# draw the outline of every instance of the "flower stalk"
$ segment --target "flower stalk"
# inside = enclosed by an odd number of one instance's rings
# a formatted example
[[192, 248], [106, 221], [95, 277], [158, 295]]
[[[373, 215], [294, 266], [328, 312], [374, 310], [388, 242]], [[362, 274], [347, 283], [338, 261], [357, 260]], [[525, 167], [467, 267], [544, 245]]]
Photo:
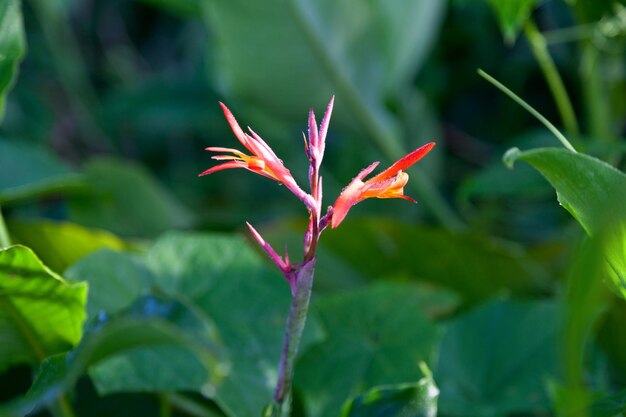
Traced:
[[308, 135], [304, 137], [304, 149], [309, 161], [309, 171], [308, 176], [310, 193], [305, 192], [296, 182], [290, 172], [264, 140], [250, 128], [248, 133], [243, 131], [228, 108], [221, 103], [224, 114], [235, 136], [250, 154], [232, 148], [209, 147], [205, 150], [220, 153], [212, 157], [221, 163], [202, 172], [201, 176], [227, 169], [242, 168], [282, 184], [304, 204], [309, 214], [308, 226], [304, 236], [304, 255], [301, 263], [292, 263], [287, 253], [281, 257], [251, 224], [247, 223], [250, 233], [283, 275], [290, 287], [292, 298], [287, 320], [276, 385], [272, 402], [264, 415], [287, 417], [290, 413], [290, 397], [295, 363], [308, 312], [312, 290], [316, 260], [316, 252], [321, 234], [329, 225], [335, 228], [343, 221], [351, 207], [366, 198], [400, 198], [414, 202], [412, 198], [404, 196], [404, 187], [410, 178], [405, 171], [428, 153], [436, 145], [431, 142], [406, 155], [381, 173], [364, 182], [365, 177], [373, 171], [379, 163], [375, 162], [358, 174], [342, 192], [334, 204], [323, 215], [321, 164], [324, 156], [327, 134], [335, 97], [330, 100], [319, 127], [312, 109], [308, 114]]

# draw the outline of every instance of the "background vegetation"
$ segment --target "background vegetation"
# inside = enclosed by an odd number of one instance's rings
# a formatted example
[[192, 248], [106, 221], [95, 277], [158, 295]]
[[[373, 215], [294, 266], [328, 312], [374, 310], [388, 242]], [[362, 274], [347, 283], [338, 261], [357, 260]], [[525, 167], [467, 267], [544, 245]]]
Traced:
[[[626, 128], [626, 2], [606, 0], [268, 0], [255, 2], [242, 0], [1, 0], [0, 7], [0, 208], [0, 253], [0, 415], [109, 416], [259, 416], [271, 396], [289, 298], [288, 287], [248, 240], [244, 219], [256, 225], [277, 249], [285, 245], [297, 260], [306, 216], [298, 202], [271, 181], [234, 171], [197, 178], [212, 162], [204, 147], [237, 145], [217, 103], [226, 102], [243, 126], [252, 126], [277, 152], [301, 184], [307, 179], [302, 137], [309, 107], [321, 113], [332, 94], [336, 101], [322, 173], [328, 205], [361, 168], [378, 159], [385, 165], [432, 139], [439, 145], [412, 171], [406, 194], [418, 199], [418, 206], [398, 200], [368, 201], [354, 208], [341, 227], [324, 234], [319, 251], [312, 313], [296, 370], [293, 415], [310, 417], [423, 415], [462, 416], [621, 415], [626, 409], [626, 285], [624, 139]], [[478, 74], [479, 68], [490, 74], [557, 126], [578, 152], [567, 151], [547, 127]]]

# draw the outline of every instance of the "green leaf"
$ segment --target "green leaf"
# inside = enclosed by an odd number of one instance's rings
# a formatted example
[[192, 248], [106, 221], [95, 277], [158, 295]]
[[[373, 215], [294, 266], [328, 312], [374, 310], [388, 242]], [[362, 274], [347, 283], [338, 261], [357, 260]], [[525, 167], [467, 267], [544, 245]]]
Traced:
[[[337, 116], [352, 124], [357, 112], [370, 112], [387, 127], [393, 125], [383, 104], [385, 97], [395, 95], [415, 74], [422, 65], [436, 37], [443, 15], [445, 2], [441, 0], [378, 0], [366, 2], [357, 0], [333, 1], [290, 0], [286, 2], [279, 0], [251, 3], [244, 0], [210, 2], [209, 13], [211, 27], [215, 34], [215, 49], [219, 80], [239, 102], [255, 103], [260, 109], [301, 121], [302, 109], [326, 105], [332, 93], [344, 98], [336, 102], [339, 109], [350, 108], [351, 115], [338, 110]], [[248, 70], [252, 64], [254, 71]]]
[[522, 302], [495, 300], [450, 321], [439, 351], [439, 364], [434, 376], [440, 388], [439, 408], [442, 414], [453, 416], [488, 416], [547, 411], [550, 404], [545, 388], [545, 383], [548, 378], [556, 379], [558, 370], [557, 348], [558, 312], [556, 304], [549, 302]]
[[82, 342], [74, 351], [49, 357], [41, 366], [34, 383], [25, 399], [0, 407], [0, 415], [25, 415], [48, 405], [64, 392], [68, 391], [88, 368], [117, 357], [126, 352], [133, 352], [150, 347], [178, 346], [196, 355], [198, 368], [194, 370], [195, 374], [200, 373], [206, 376], [206, 382], [219, 378], [209, 365], [213, 364], [215, 360], [214, 341], [204, 338], [205, 334], [199, 332], [194, 335], [186, 334], [176, 327], [159, 317], [127, 316], [113, 319], [98, 323], [87, 332]]
[[46, 267], [29, 248], [17, 245], [0, 251], [0, 370], [10, 365], [19, 363], [38, 364], [46, 357], [69, 349], [80, 340], [82, 333], [82, 324], [85, 318], [84, 310], [87, 294], [87, 285], [83, 283], [69, 283]]
[[26, 48], [24, 32], [22, 24], [21, 3], [19, 0], [5, 0], [0, 5], [0, 123], [5, 113], [6, 98], [8, 93], [17, 77], [18, 67], [25, 53]]
[[[100, 249], [106, 248], [116, 250], [128, 249], [129, 245], [116, 236], [108, 232], [101, 230], [87, 229], [73, 223], [47, 221], [10, 221], [8, 226], [13, 242], [22, 244], [31, 248], [35, 251], [45, 264], [55, 271], [63, 271], [83, 257]], [[81, 280], [80, 275], [76, 279]]]
[[[284, 326], [289, 306], [289, 287], [280, 274], [267, 269], [266, 264], [239, 236], [171, 232], [158, 239], [145, 256], [140, 257], [108, 251], [97, 252], [80, 261], [67, 272], [69, 276], [85, 276], [95, 289], [88, 302], [88, 314], [98, 316], [117, 311], [122, 315], [135, 296], [146, 297], [141, 309], [174, 324], [184, 334], [193, 334], [200, 324], [213, 329], [222, 342], [225, 356], [229, 363], [228, 367], [221, 363], [214, 365], [226, 369], [228, 373], [219, 383], [207, 384], [203, 381], [197, 362], [185, 352], [175, 351], [172, 347], [148, 348], [126, 353], [92, 367], [89, 372], [100, 394], [128, 391], [167, 391], [181, 389], [196, 391], [215, 400], [224, 411], [233, 416], [242, 417], [257, 417], [266, 403], [272, 398], [282, 344]], [[301, 350], [322, 336], [314, 318], [309, 317]]]
[[82, 176], [68, 167], [47, 151], [42, 148], [19, 142], [0, 139], [0, 204], [3, 205], [20, 200], [30, 199], [55, 193], [60, 193], [70, 191], [75, 191], [85, 185]]
[[513, 42], [519, 33], [524, 24], [539, 1], [540, 0], [486, 0], [489, 2], [497, 16], [498, 22], [505, 37], [508, 42]]
[[[157, 283], [169, 294], [186, 297], [214, 320], [232, 364], [229, 375], [216, 388], [214, 399], [228, 415], [240, 417], [257, 417], [266, 403], [271, 400], [276, 381], [278, 363], [282, 346], [284, 326], [289, 307], [289, 288], [279, 273], [268, 271], [259, 257], [241, 238], [224, 235], [208, 235], [188, 233], [169, 233], [157, 241], [147, 255], [147, 263], [155, 274]], [[302, 353], [308, 346], [322, 336], [314, 318], [309, 316], [300, 349]]]
[[530, 260], [521, 248], [509, 243], [475, 235], [463, 234], [454, 234], [441, 230], [416, 226], [411, 224], [379, 219], [366, 219], [362, 220], [348, 219], [341, 226], [340, 233], [332, 231], [321, 240], [321, 245], [330, 250], [334, 255], [344, 259], [366, 276], [373, 278], [395, 277], [416, 280], [423, 280], [453, 289], [468, 302], [473, 302], [487, 297], [505, 288], [517, 292], [528, 292], [542, 284], [542, 280], [547, 280], [546, 274], [539, 265]]
[[139, 297], [149, 295], [151, 291], [151, 285], [154, 279], [139, 257], [126, 253], [114, 252], [110, 250], [102, 250], [84, 258], [65, 272], [66, 278], [75, 280], [83, 278], [89, 283], [90, 290], [87, 305], [87, 317], [92, 320], [100, 312], [110, 315], [119, 313], [130, 307]]
[[435, 417], [437, 413], [437, 405], [438, 389], [430, 375], [421, 379], [418, 383], [402, 384], [391, 386], [383, 386], [374, 388], [349, 401], [344, 407], [340, 417]]
[[583, 154], [556, 148], [543, 148], [527, 151], [523, 151], [513, 148], [506, 153], [504, 160], [511, 167], [518, 159], [528, 163], [543, 175], [556, 190], [559, 203], [572, 214], [588, 233], [593, 234], [601, 231], [606, 224], [605, 217], [607, 206], [617, 204], [626, 209], [626, 175], [599, 159]]
[[89, 180], [91, 193], [70, 199], [70, 216], [72, 220], [89, 227], [103, 228], [124, 236], [153, 237], [168, 229], [190, 226], [192, 217], [188, 210], [183, 206], [141, 166], [133, 162], [114, 159], [97, 159], [90, 162], [84, 167], [84, 171]]
[[505, 163], [512, 166], [517, 159], [529, 163], [543, 175], [556, 190], [559, 203], [577, 220], [587, 233], [601, 241], [607, 258], [614, 272], [611, 277], [616, 287], [621, 290], [622, 296], [626, 296], [626, 260], [624, 256], [626, 250], [626, 175], [605, 162], [587, 155], [554, 148], [543, 148], [523, 152], [513, 148], [504, 155]]
[[420, 380], [423, 375], [419, 365], [420, 361], [430, 361], [433, 357], [439, 336], [439, 328], [428, 319], [424, 312], [424, 297], [415, 287], [407, 284], [380, 284], [360, 289], [326, 296], [316, 301], [315, 306], [328, 335], [325, 341], [309, 349], [302, 357], [296, 367], [295, 376], [296, 387], [300, 390], [308, 415], [315, 417], [338, 415], [345, 398], [356, 395], [369, 388], [384, 384], [392, 384]]

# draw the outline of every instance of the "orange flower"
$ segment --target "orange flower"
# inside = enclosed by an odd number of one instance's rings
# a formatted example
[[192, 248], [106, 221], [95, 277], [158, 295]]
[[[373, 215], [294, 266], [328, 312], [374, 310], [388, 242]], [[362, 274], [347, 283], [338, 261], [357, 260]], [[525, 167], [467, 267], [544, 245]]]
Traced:
[[233, 155], [217, 155], [212, 157], [212, 159], [225, 162], [204, 171], [199, 176], [210, 174], [222, 170], [234, 168], [243, 168], [276, 181], [283, 184], [293, 193], [304, 202], [308, 205], [312, 204], [312, 198], [299, 187], [290, 172], [263, 139], [256, 134], [252, 129], [249, 129], [250, 134], [245, 133], [241, 128], [233, 115], [230, 111], [224, 104], [220, 102], [222, 108], [225, 116], [232, 130], [239, 141], [252, 155], [248, 155], [236, 149], [221, 147], [209, 147], [205, 149], [212, 152], [226, 152]]
[[352, 206], [365, 199], [374, 197], [379, 198], [401, 198], [413, 202], [416, 200], [404, 195], [404, 187], [408, 181], [409, 177], [405, 170], [417, 162], [424, 156], [436, 145], [433, 141], [417, 149], [400, 159], [387, 169], [379, 174], [364, 182], [363, 179], [375, 169], [379, 162], [375, 162], [360, 172], [341, 193], [334, 204], [331, 224], [332, 228], [336, 228], [343, 220]]

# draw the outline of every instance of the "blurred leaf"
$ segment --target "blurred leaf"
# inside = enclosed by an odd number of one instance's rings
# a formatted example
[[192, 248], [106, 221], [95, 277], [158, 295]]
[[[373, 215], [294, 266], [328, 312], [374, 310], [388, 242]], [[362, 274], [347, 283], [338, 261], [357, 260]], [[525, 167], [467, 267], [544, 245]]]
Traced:
[[72, 223], [44, 221], [10, 221], [8, 226], [13, 241], [32, 248], [38, 255], [52, 270], [61, 272], [84, 256], [103, 248], [118, 250], [128, 249], [128, 245], [118, 237], [108, 232], [101, 230], [88, 229]]
[[6, 0], [0, 3], [0, 106], [0, 123], [4, 115], [7, 95], [17, 76], [18, 67], [25, 53], [26, 48], [25, 39], [22, 23], [21, 4], [20, 0]]
[[626, 304], [623, 299], [616, 298], [607, 309], [598, 330], [598, 341], [610, 360], [610, 373], [612, 378], [620, 385], [626, 385], [626, 334], [623, 330], [624, 323], [626, 322]]
[[350, 400], [344, 407], [340, 417], [435, 417], [437, 413], [437, 404], [438, 390], [431, 375], [421, 379], [418, 383], [404, 384], [376, 387]]
[[626, 389], [613, 394], [607, 395], [603, 398], [595, 402], [592, 407], [592, 417], [615, 417], [622, 416], [626, 411]]
[[546, 275], [539, 265], [530, 260], [520, 248], [505, 242], [474, 235], [448, 233], [442, 230], [420, 227], [409, 224], [380, 219], [366, 219], [362, 220], [348, 219], [341, 226], [340, 230], [328, 232], [321, 241], [322, 246], [329, 249], [336, 256], [342, 257], [365, 275], [374, 278], [398, 276], [427, 281], [453, 289], [468, 302], [474, 302], [504, 289], [509, 289], [516, 292], [529, 292], [543, 284]]
[[440, 413], [451, 416], [489, 416], [542, 411], [547, 411], [550, 404], [544, 385], [547, 378], [557, 378], [558, 364], [556, 352], [558, 317], [556, 304], [548, 302], [518, 302], [497, 300], [481, 306], [451, 321], [441, 343], [438, 368], [434, 374], [441, 391], [439, 402]]
[[77, 189], [84, 185], [83, 177], [62, 163], [54, 156], [43, 148], [7, 140], [0, 140], [0, 204], [6, 204], [18, 200], [38, 197], [45, 195]]
[[[228, 415], [240, 417], [257, 417], [266, 403], [271, 400], [277, 377], [277, 366], [282, 346], [283, 331], [289, 306], [289, 289], [280, 274], [269, 272], [260, 258], [241, 238], [223, 235], [207, 235], [187, 233], [168, 233], [156, 242], [147, 255], [147, 263], [156, 275], [156, 282], [169, 294], [185, 298], [196, 304], [200, 310], [214, 319], [233, 365], [229, 374], [213, 393], [215, 401]], [[304, 352], [307, 346], [322, 337], [314, 316], [309, 315], [300, 351]]]
[[327, 339], [306, 351], [297, 365], [295, 375], [296, 388], [300, 390], [309, 416], [316, 417], [338, 415], [342, 405], [347, 398], [358, 394], [365, 389], [383, 384], [393, 384], [420, 380], [423, 375], [419, 365], [420, 361], [429, 362], [433, 357], [439, 336], [439, 328], [427, 318], [424, 312], [425, 298], [416, 287], [406, 284], [380, 284], [360, 289], [324, 296], [314, 304], [327, 333]]
[[0, 251], [0, 371], [10, 365], [20, 363], [38, 364], [47, 356], [67, 350], [79, 342], [82, 334], [82, 324], [85, 318], [84, 308], [87, 294], [87, 285], [83, 283], [68, 283], [45, 266], [28, 247], [17, 245]]
[[540, 0], [487, 0], [491, 5], [497, 16], [498, 22], [507, 41], [512, 43], [515, 39], [534, 8]]
[[87, 318], [92, 319], [99, 313], [110, 315], [119, 313], [128, 308], [139, 298], [150, 293], [152, 283], [154, 279], [139, 257], [126, 253], [102, 250], [85, 257], [75, 264], [65, 272], [65, 276], [72, 280], [85, 279], [89, 284], [90, 290], [87, 301]]
[[[275, 0], [258, 3], [238, 1], [211, 1], [209, 9], [211, 27], [215, 32], [215, 40], [219, 80], [239, 102], [251, 103], [266, 111], [300, 120], [303, 109], [325, 105], [333, 93], [345, 98], [338, 101], [338, 117], [353, 124], [360, 111], [371, 112], [378, 121], [390, 129], [392, 124], [386, 109], [382, 105], [386, 96], [392, 96], [413, 77], [422, 64], [435, 39], [446, 2], [439, 0], [380, 0], [365, 2], [357, 0], [331, 1], [290, 0], [286, 2]], [[353, 113], [350, 117], [344, 113], [347, 104]]]
[[141, 166], [133, 162], [113, 159], [98, 159], [90, 162], [83, 168], [92, 190], [89, 194], [74, 197], [70, 201], [70, 216], [72, 220], [89, 227], [103, 228], [124, 236], [153, 237], [164, 231], [172, 228], [187, 227], [192, 223], [192, 214], [183, 206]]

